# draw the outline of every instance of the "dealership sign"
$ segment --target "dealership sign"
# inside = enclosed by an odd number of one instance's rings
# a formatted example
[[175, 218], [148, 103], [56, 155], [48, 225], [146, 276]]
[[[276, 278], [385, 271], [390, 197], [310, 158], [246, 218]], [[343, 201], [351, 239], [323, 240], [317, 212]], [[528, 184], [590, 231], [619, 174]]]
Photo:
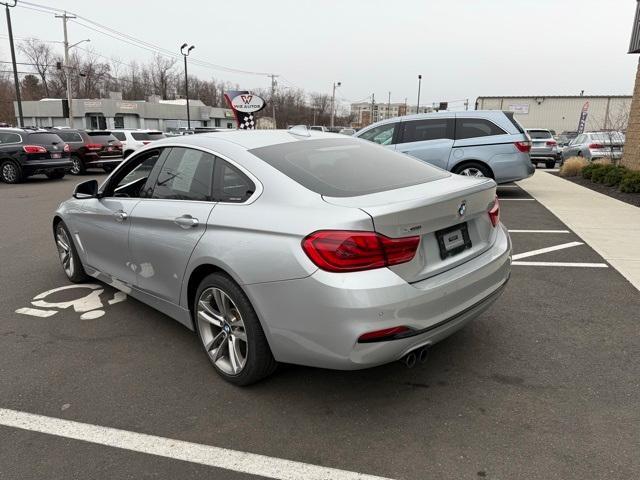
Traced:
[[587, 101], [583, 106], [580, 117], [578, 126], [577, 131], [578, 134], [582, 134], [584, 132], [586, 124], [588, 114], [589, 106], [589, 101]]
[[519, 114], [528, 114], [529, 112], [529, 104], [510, 104], [507, 109], [511, 112]]
[[231, 100], [232, 108], [239, 112], [246, 113], [251, 113], [259, 111], [265, 106], [265, 101], [260, 97], [256, 95], [250, 94], [241, 94], [236, 96]]

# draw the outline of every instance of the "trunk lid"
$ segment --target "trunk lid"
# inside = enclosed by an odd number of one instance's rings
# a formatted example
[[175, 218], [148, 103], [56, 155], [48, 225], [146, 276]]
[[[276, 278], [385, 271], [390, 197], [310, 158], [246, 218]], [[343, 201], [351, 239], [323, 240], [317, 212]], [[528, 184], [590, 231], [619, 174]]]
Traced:
[[[411, 261], [389, 268], [409, 283], [417, 282], [455, 267], [486, 251], [496, 239], [496, 233], [487, 213], [495, 200], [496, 184], [492, 179], [478, 179], [454, 175], [417, 185], [355, 197], [322, 197], [330, 204], [358, 208], [370, 215], [373, 221], [375, 231], [391, 238], [420, 236], [420, 243], [415, 256]], [[456, 246], [462, 241], [453, 254], [446, 248]]]
[[55, 134], [46, 132], [34, 132], [27, 135], [24, 141], [25, 145], [31, 145], [43, 147], [47, 152], [31, 153], [26, 154], [29, 160], [45, 160], [49, 159], [56, 160], [70, 156], [64, 149], [65, 144], [60, 137]]

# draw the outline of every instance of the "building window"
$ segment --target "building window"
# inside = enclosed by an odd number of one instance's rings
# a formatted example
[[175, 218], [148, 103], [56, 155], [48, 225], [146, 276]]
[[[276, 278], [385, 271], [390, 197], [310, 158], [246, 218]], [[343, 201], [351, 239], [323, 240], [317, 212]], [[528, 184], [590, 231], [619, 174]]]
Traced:
[[219, 118], [215, 118], [214, 121], [214, 126], [216, 127], [220, 127], [221, 125], [220, 119]]
[[232, 129], [233, 128], [233, 124], [229, 122], [227, 124], [227, 128], [230, 129]]
[[114, 128], [117, 129], [124, 129], [124, 117], [122, 116], [115, 116], [114, 119]]

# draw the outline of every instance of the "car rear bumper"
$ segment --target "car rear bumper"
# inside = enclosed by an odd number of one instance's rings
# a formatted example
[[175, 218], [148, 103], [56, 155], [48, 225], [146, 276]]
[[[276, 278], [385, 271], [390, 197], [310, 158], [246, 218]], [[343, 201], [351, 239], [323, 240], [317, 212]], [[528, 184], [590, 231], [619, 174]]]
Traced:
[[502, 154], [494, 156], [488, 163], [493, 172], [496, 183], [501, 184], [524, 179], [533, 175], [535, 171], [535, 167], [532, 163], [529, 153], [517, 153], [513, 154]]
[[[486, 309], [499, 295], [510, 275], [511, 255], [511, 243], [505, 228], [501, 226], [494, 245], [482, 254], [449, 271], [413, 284], [408, 283], [386, 268], [340, 275], [319, 270], [310, 276], [302, 279], [248, 285], [244, 287], [261, 319], [274, 355], [278, 361], [327, 368], [350, 370], [370, 367], [398, 360], [413, 349], [438, 342], [450, 335]], [[404, 325], [414, 330], [413, 336], [387, 341], [360, 344], [356, 341], [363, 333]]]
[[69, 170], [73, 164], [69, 158], [65, 158], [63, 159], [31, 160], [22, 164], [22, 168], [25, 173], [29, 175], [56, 170]]

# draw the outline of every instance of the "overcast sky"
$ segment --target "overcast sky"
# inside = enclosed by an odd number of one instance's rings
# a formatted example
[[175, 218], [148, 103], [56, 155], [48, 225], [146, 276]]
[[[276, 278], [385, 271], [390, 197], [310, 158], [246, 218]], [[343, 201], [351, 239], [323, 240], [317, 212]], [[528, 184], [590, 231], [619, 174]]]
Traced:
[[[306, 90], [330, 93], [333, 81], [343, 82], [338, 94], [342, 100], [361, 100], [375, 92], [376, 101], [386, 102], [389, 90], [393, 101], [416, 100], [418, 73], [423, 75], [421, 103], [462, 100], [480, 95], [527, 95], [588, 94], [632, 94], [637, 57], [627, 53], [636, 0], [349, 0], [276, 0], [210, 1], [31, 0], [39, 4], [67, 10], [176, 53], [183, 41], [196, 45], [191, 58], [240, 69], [280, 74], [279, 87], [300, 87]], [[69, 22], [70, 43], [88, 37], [95, 52], [124, 61], [149, 61], [152, 53]], [[62, 40], [62, 22], [51, 14], [16, 7], [12, 11], [15, 36]], [[237, 82], [244, 88], [270, 86], [270, 79], [264, 76], [234, 74], [218, 70], [193, 66], [189, 71], [197, 76]], [[10, 60], [5, 19], [0, 22], [0, 60]]]

